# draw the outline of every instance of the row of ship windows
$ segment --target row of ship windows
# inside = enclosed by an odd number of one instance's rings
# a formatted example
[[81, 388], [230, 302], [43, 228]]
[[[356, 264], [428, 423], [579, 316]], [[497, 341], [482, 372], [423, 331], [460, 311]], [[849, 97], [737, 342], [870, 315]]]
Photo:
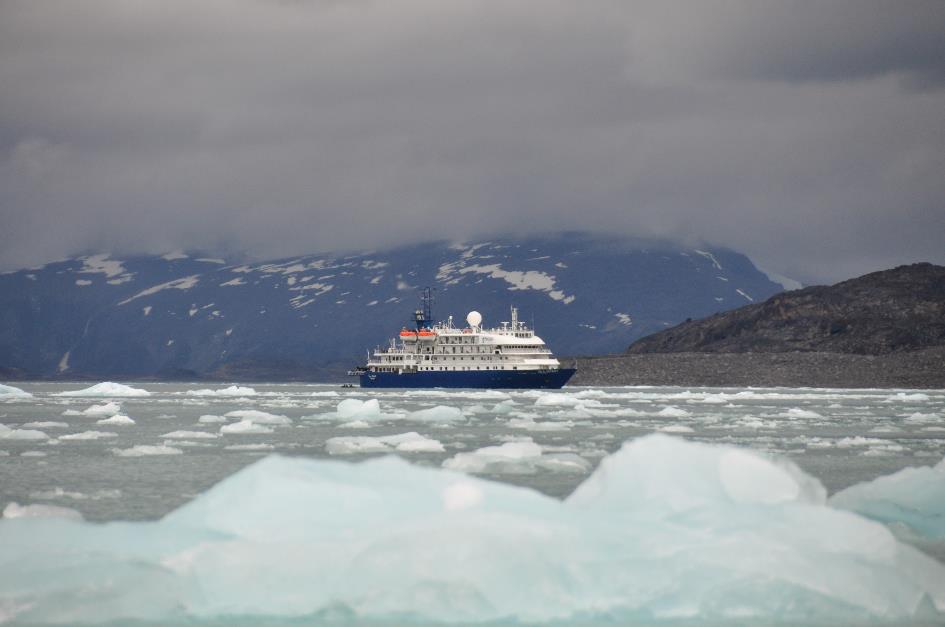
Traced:
[[[441, 366], [439, 367], [419, 367], [418, 371], [445, 371], [468, 370], [473, 370], [472, 366], [464, 367], [447, 367]], [[377, 372], [399, 372], [401, 368], [386, 367], [377, 367], [373, 370]], [[490, 370], [507, 369], [496, 366], [488, 367], [489, 366], [483, 367], [476, 366], [475, 370]], [[518, 370], [517, 366], [512, 366], [511, 370]], [[542, 365], [541, 369], [546, 369], [548, 368]]]

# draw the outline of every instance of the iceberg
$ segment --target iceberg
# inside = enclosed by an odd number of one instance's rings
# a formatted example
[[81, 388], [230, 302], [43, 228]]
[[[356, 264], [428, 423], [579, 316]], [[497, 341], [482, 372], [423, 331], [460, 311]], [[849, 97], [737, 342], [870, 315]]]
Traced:
[[237, 410], [225, 413], [225, 417], [236, 418], [243, 420], [249, 420], [256, 424], [279, 425], [287, 425], [292, 424], [292, 420], [283, 415], [278, 415], [256, 410]]
[[104, 418], [96, 421], [96, 424], [109, 425], [132, 425], [136, 424], [134, 420], [128, 416], [120, 414], [116, 414], [108, 418]]
[[220, 428], [220, 433], [225, 434], [270, 434], [274, 432], [273, 428], [257, 424], [253, 420], [245, 419], [238, 422], [225, 425]]
[[91, 406], [86, 409], [79, 412], [71, 412], [67, 415], [82, 415], [96, 417], [100, 416], [109, 417], [121, 413], [121, 408], [119, 404], [112, 402], [107, 402], [100, 405], [95, 405]]
[[[2, 519], [30, 518], [60, 518], [72, 520], [82, 520], [83, 518], [80, 512], [71, 508], [59, 506], [41, 504], [21, 505], [15, 502], [10, 502], [3, 510], [2, 515]], [[4, 617], [0, 612], [0, 620]]]
[[0, 440], [44, 440], [48, 439], [48, 435], [42, 431], [30, 429], [13, 429], [1, 423], [0, 424]]
[[855, 512], [866, 517], [883, 523], [904, 525], [915, 534], [931, 540], [945, 540], [945, 458], [933, 467], [912, 467], [903, 469], [895, 473], [849, 487], [833, 495], [829, 502], [834, 507]]
[[442, 405], [438, 405], [433, 407], [412, 412], [407, 415], [407, 420], [417, 422], [448, 423], [466, 420], [460, 408]]
[[414, 623], [474, 622], [741, 623], [821, 624], [941, 622], [945, 615], [945, 567], [896, 539], [884, 525], [826, 505], [824, 487], [792, 464], [731, 447], [693, 443], [657, 433], [627, 443], [610, 457], [564, 502], [526, 488], [488, 481], [447, 470], [412, 465], [393, 455], [356, 463], [271, 455], [239, 471], [157, 522], [100, 524], [57, 518], [0, 519], [0, 606], [11, 623], [186, 623], [359, 622]]
[[123, 457], [138, 457], [147, 456], [170, 455], [179, 455], [184, 452], [180, 449], [165, 445], [136, 445], [128, 449], [111, 449], [116, 456]]
[[33, 395], [17, 387], [0, 384], [0, 399], [14, 399], [19, 398], [24, 399], [33, 397]]
[[462, 472], [481, 474], [533, 474], [540, 470], [586, 473], [590, 470], [591, 464], [579, 456], [572, 453], [560, 453], [544, 454], [542, 447], [529, 438], [521, 438], [495, 446], [484, 447], [469, 453], [459, 453], [442, 463], [444, 468]]
[[102, 397], [107, 398], [130, 397], [146, 397], [152, 395], [146, 390], [112, 382], [103, 382], [87, 388], [78, 390], [68, 391], [53, 394], [50, 396], [63, 397]]
[[411, 432], [402, 434], [376, 437], [364, 436], [346, 436], [329, 438], [326, 442], [326, 451], [332, 455], [340, 455], [366, 453], [401, 452], [445, 452], [444, 446], [438, 441], [421, 435], [415, 432]]
[[251, 387], [235, 386], [236, 385], [220, 389], [200, 389], [188, 391], [186, 395], [201, 397], [240, 397], [255, 396], [257, 393], [255, 389]]

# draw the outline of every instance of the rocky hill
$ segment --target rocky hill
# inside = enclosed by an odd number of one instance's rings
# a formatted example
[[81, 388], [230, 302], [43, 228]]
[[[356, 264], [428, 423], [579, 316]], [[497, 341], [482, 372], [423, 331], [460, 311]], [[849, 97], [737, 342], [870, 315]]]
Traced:
[[883, 355], [925, 349], [945, 345], [945, 267], [922, 263], [869, 274], [831, 286], [817, 286], [778, 294], [761, 303], [753, 304], [698, 320], [691, 320], [636, 341], [627, 349], [630, 354], [681, 353], [768, 353], [813, 352], [866, 355]]
[[383, 343], [409, 321], [422, 286], [437, 287], [436, 314], [463, 319], [469, 310], [478, 309], [489, 326], [507, 318], [512, 304], [560, 356], [606, 354], [645, 335], [691, 319], [766, 298], [782, 290], [740, 253], [721, 249], [694, 249], [663, 243], [568, 233], [540, 237], [455, 243], [431, 242], [384, 251], [308, 255], [263, 262], [215, 258], [194, 253], [128, 257], [94, 254], [0, 275], [0, 378], [41, 377], [82, 378], [177, 378], [333, 380], [365, 358], [365, 350]]

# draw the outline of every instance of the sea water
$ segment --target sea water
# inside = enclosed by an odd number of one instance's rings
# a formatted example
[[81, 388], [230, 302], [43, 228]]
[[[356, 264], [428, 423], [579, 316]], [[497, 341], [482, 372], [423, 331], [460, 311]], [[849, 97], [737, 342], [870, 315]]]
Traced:
[[882, 390], [630, 387], [565, 389], [560, 391], [377, 390], [301, 384], [201, 385], [151, 383], [125, 384], [22, 383], [0, 390], [0, 620], [68, 624], [132, 620], [157, 623], [250, 621], [537, 622], [844, 622], [938, 623], [945, 614], [945, 390]]

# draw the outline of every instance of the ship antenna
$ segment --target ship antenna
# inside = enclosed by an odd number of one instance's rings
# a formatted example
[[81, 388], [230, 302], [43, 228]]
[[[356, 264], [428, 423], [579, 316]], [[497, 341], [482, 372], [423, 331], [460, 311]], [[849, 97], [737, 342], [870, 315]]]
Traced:
[[433, 319], [433, 306], [435, 299], [435, 293], [436, 289], [428, 286], [421, 289], [421, 308], [417, 313], [417, 320], [418, 330], [424, 322], [428, 326], [432, 326], [434, 322]]

